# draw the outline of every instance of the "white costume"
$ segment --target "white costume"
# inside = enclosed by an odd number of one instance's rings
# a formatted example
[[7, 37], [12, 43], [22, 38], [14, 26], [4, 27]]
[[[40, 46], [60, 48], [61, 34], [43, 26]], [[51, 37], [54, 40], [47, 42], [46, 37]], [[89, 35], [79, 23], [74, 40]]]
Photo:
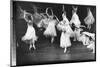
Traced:
[[81, 34], [79, 33], [84, 29], [79, 28], [75, 28], [74, 33], [74, 41], [78, 40], [79, 42], [79, 38]]
[[55, 35], [56, 36], [57, 36], [55, 26], [57, 24], [57, 20], [53, 19], [54, 16], [52, 16], [48, 15], [48, 18], [46, 17], [39, 22], [37, 26], [40, 27], [46, 28], [45, 29], [45, 30], [43, 34], [46, 36], [50, 36], [51, 38], [51, 43], [53, 43]]
[[45, 31], [44, 30], [44, 35], [49, 36], [55, 36], [53, 37], [57, 36], [55, 26], [57, 21], [55, 20], [50, 20], [47, 22], [49, 22], [47, 27]]
[[93, 49], [92, 53], [95, 53], [95, 34], [94, 33], [84, 32], [83, 33], [83, 34], [88, 36], [92, 38], [92, 40], [90, 40], [88, 46], [87, 44], [87, 48], [91, 49], [92, 51]]
[[[28, 39], [30, 46], [30, 48], [29, 49], [33, 47], [35, 50], [35, 45], [34, 44], [37, 39], [37, 38], [34, 27], [33, 26], [33, 17], [31, 13], [26, 12], [26, 11], [21, 9], [22, 13], [22, 16], [21, 17], [27, 22], [27, 26], [28, 26], [27, 30], [25, 34], [22, 38], [23, 41], [27, 41]], [[31, 19], [28, 18], [29, 16], [30, 18]]]
[[70, 21], [71, 25], [73, 22], [77, 28], [79, 28], [81, 23], [77, 14], [75, 13], [77, 12], [74, 12]]
[[34, 27], [33, 26], [28, 24], [28, 26], [27, 30], [25, 34], [22, 38], [23, 41], [28, 40], [30, 40], [30, 48], [28, 49], [31, 49], [33, 44], [33, 48], [36, 49], [34, 44], [37, 39], [37, 38]]
[[90, 9], [88, 11], [87, 17], [84, 19], [85, 23], [86, 25], [87, 23], [89, 30], [91, 27], [91, 23], [92, 25], [95, 21], [95, 20], [92, 13]]
[[[75, 27], [76, 27], [74, 31], [74, 41], [79, 40], [80, 34], [80, 32], [83, 30], [79, 27], [81, 26], [82, 28], [81, 21], [80, 22], [79, 17], [76, 12], [77, 12], [77, 8], [73, 8], [73, 12], [74, 10], [72, 17], [70, 21], [70, 24], [74, 23]], [[84, 27], [84, 26], [83, 25], [83, 27]]]
[[60, 39], [60, 47], [65, 48], [64, 53], [67, 51], [67, 47], [70, 47], [71, 45], [71, 43], [70, 38], [72, 33], [73, 35], [73, 32], [69, 24], [69, 22], [67, 18], [65, 17], [67, 16], [63, 16], [63, 20], [60, 22], [59, 23], [57, 26], [57, 27], [59, 30], [63, 30], [62, 31]]
[[94, 40], [95, 40], [95, 34], [94, 33], [84, 32], [82, 33], [90, 37]]
[[25, 34], [22, 38], [22, 40], [31, 40], [32, 38], [33, 41], [37, 40], [36, 33], [35, 35], [35, 30], [33, 26], [28, 24], [28, 26], [27, 30]]
[[47, 18], [43, 19], [37, 24], [37, 27], [40, 27], [38, 28], [42, 27], [46, 29], [48, 26], [49, 22]]
[[60, 47], [64, 48], [67, 47], [71, 46], [70, 37], [72, 33], [72, 29], [71, 31], [69, 24], [68, 26], [66, 25], [64, 26], [62, 26], [62, 31], [63, 31], [61, 35], [60, 42]]

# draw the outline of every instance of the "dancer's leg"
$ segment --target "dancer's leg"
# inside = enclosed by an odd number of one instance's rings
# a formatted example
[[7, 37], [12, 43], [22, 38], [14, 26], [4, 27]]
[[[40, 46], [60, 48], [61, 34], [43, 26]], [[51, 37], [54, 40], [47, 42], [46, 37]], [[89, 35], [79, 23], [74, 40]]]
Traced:
[[32, 40], [32, 46], [35, 50], [36, 49], [35, 44], [35, 40]]
[[36, 49], [35, 45], [33, 43], [33, 48]]
[[66, 53], [67, 49], [67, 47], [64, 48], [64, 53]]
[[90, 30], [91, 29], [91, 25], [88, 25], [88, 29]]
[[32, 44], [30, 44], [29, 50], [31, 50], [32, 46]]
[[51, 38], [51, 43], [55, 42], [54, 41], [54, 37]]

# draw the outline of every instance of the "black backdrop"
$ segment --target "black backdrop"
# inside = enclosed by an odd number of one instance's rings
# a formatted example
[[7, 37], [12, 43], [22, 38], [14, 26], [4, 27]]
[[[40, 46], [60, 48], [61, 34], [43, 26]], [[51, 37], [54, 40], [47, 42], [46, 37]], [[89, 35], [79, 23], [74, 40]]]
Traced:
[[[23, 32], [22, 34], [22, 36], [24, 32], [25, 34], [25, 32], [27, 28], [27, 24], [26, 26], [27, 23], [22, 19], [17, 18], [19, 17], [18, 8], [19, 6], [23, 9], [33, 14], [34, 12], [33, 6], [36, 5], [34, 6], [38, 7], [38, 12], [41, 13], [46, 11], [44, 10], [48, 7], [51, 7], [53, 11], [53, 13], [57, 16], [59, 20], [62, 20], [62, 16], [61, 18], [62, 12], [62, 5], [66, 6], [65, 7], [66, 14], [69, 21], [71, 20], [72, 14], [72, 6], [78, 6], [78, 10], [77, 13], [80, 19], [82, 25], [86, 25], [84, 23], [84, 19], [87, 15], [87, 8], [89, 7], [91, 10], [95, 19], [96, 19], [96, 6], [92, 6], [91, 4], [91, 6], [87, 5], [80, 5], [68, 4], [64, 4], [50, 3], [35, 2], [28, 2], [21, 1], [17, 1], [13, 2], [13, 18], [15, 26], [16, 36], [18, 34], [19, 37], [22, 31]], [[91, 32], [96, 32], [94, 31], [96, 30], [92, 30], [96, 28], [95, 27], [95, 25], [91, 27], [94, 28], [92, 29], [91, 29], [90, 33]]]

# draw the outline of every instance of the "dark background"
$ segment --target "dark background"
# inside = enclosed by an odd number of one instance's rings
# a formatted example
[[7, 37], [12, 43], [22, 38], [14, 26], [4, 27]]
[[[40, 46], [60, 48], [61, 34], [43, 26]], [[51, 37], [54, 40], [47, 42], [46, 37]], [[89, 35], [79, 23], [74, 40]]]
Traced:
[[[86, 28], [84, 28], [84, 31], [87, 31], [92, 33], [96, 33], [96, 6], [90, 5], [80, 5], [70, 4], [66, 4], [50, 3], [35, 2], [31, 2], [17, 1], [13, 1], [13, 5], [12, 3], [13, 9], [13, 18], [12, 16], [13, 24], [13, 35], [15, 35], [16, 41], [16, 45], [18, 42], [19, 46], [19, 47], [16, 48], [16, 57], [17, 65], [23, 65], [34, 64], [38, 64], [36, 63], [32, 63], [32, 61], [29, 62], [28, 60], [30, 59], [26, 57], [24, 57], [24, 59], [20, 59], [24, 56], [21, 55], [31, 53], [28, 50], [29, 44], [28, 46], [25, 42], [21, 41], [21, 37], [24, 36], [25, 32], [26, 33], [27, 28], [27, 24], [24, 19], [19, 19], [19, 11], [18, 7], [20, 6], [20, 7], [28, 12], [32, 13], [33, 15], [34, 13], [33, 5], [34, 7], [35, 5], [38, 9], [38, 12], [41, 13], [45, 12], [45, 10], [47, 7], [51, 7], [53, 11], [53, 13], [57, 16], [59, 20], [62, 20], [62, 5], [64, 5], [67, 17], [70, 22], [72, 15], [72, 6], [78, 6], [78, 10], [77, 13], [81, 22], [81, 24], [86, 26], [84, 22], [84, 19], [87, 15], [87, 8], [89, 7], [91, 10], [95, 19], [95, 23], [93, 24], [92, 25], [91, 29], [89, 30]], [[43, 31], [40, 31], [39, 28], [35, 27], [37, 26], [35, 24], [34, 27], [36, 30], [36, 34], [39, 38], [37, 42], [36, 41], [36, 46], [37, 50], [43, 48], [45, 49], [46, 46], [47, 48], [49, 44], [48, 42], [50, 42], [50, 37], [46, 38], [47, 37], [43, 36]], [[60, 33], [57, 29], [57, 36], [54, 43], [55, 43], [55, 46], [53, 46], [59, 48], [59, 43], [61, 32]], [[25, 62], [25, 58], [26, 60], [27, 58], [27, 62]], [[83, 59], [78, 60], [80, 61], [83, 60]], [[39, 53], [37, 52], [32, 52], [35, 53]], [[47, 42], [46, 44], [43, 43]], [[73, 44], [75, 44], [74, 41]], [[89, 59], [87, 59], [87, 60], [91, 60]], [[86, 58], [84, 59], [85, 60], [86, 60]], [[38, 60], [41, 62], [39, 59]], [[41, 57], [40, 55], [39, 57]], [[44, 63], [46, 63], [45, 61]], [[57, 60], [56, 61], [57, 63]]]

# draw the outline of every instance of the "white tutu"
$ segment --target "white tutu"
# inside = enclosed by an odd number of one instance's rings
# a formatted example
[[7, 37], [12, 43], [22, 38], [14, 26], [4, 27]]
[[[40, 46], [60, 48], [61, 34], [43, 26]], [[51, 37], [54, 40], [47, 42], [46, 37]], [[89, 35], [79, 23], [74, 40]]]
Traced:
[[49, 19], [42, 19], [37, 25], [37, 27], [40, 27], [38, 28], [42, 27], [46, 29], [47, 28], [49, 23], [48, 20]]
[[62, 32], [60, 40], [60, 47], [65, 48], [66, 47], [70, 47], [71, 45], [70, 39], [70, 35], [63, 32]]
[[89, 45], [90, 39], [89, 41], [89, 37], [88, 37], [83, 34], [79, 37], [79, 40], [77, 41], [81, 41], [83, 44], [84, 45]]
[[36, 36], [34, 27], [33, 26], [28, 24], [27, 32], [25, 34], [22, 38], [23, 41], [28, 40], [36, 41], [37, 40], [37, 36]]
[[94, 33], [84, 32], [82, 33], [90, 37], [94, 40], [95, 40], [95, 34]]
[[89, 25], [93, 24], [95, 20], [92, 13], [90, 9], [89, 9], [87, 17], [84, 19], [85, 23], [85, 24]]
[[75, 37], [74, 35], [74, 38], [79, 41], [79, 36], [80, 38], [81, 34], [80, 32], [84, 30], [81, 28], [75, 28], [74, 33]]
[[58, 29], [64, 31], [61, 33], [60, 42], [60, 47], [64, 48], [72, 46], [71, 45], [70, 37], [72, 36], [73, 32], [70, 26], [68, 25], [70, 24], [62, 24], [62, 22], [58, 24], [57, 27]]
[[51, 22], [50, 20], [48, 26], [44, 32], [44, 35], [49, 36], [57, 36], [55, 27], [56, 21], [55, 20], [51, 20]]
[[75, 13], [74, 13], [70, 21], [70, 23], [74, 23], [76, 27], [78, 27], [79, 28], [81, 23], [77, 14]]

